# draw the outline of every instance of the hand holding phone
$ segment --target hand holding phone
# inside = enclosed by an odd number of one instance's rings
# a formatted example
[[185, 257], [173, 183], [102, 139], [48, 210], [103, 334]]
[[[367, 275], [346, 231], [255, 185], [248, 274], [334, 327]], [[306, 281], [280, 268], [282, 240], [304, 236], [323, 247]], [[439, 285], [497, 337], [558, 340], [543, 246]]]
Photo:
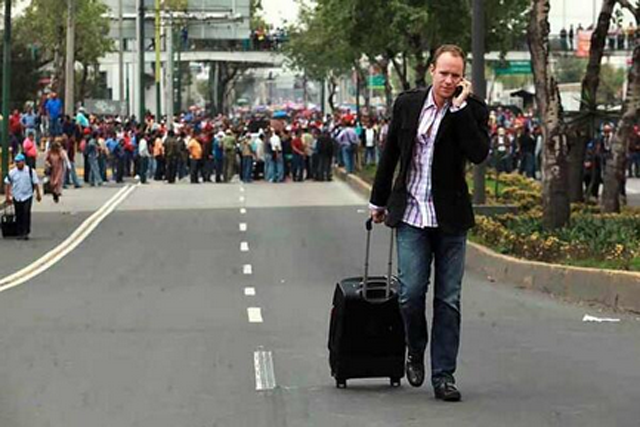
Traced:
[[472, 88], [471, 82], [463, 78], [458, 85], [454, 93], [452, 102], [455, 107], [460, 107], [466, 100], [471, 92]]

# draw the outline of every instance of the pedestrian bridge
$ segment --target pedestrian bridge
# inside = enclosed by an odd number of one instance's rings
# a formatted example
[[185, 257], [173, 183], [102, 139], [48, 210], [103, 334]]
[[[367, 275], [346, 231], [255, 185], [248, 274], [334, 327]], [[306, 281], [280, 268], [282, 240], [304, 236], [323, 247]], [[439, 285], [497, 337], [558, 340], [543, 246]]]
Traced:
[[[282, 66], [285, 60], [285, 56], [278, 52], [266, 51], [185, 51], [180, 53], [180, 62], [229, 62], [249, 64], [257, 66], [268, 67], [278, 67]], [[100, 65], [115, 65], [119, 64], [119, 53], [113, 52], [106, 55], [99, 61]], [[123, 57], [124, 64], [136, 64], [138, 61], [138, 56], [136, 52], [124, 52]], [[156, 55], [154, 51], [145, 52], [145, 63], [152, 63], [156, 61]], [[166, 62], [168, 57], [166, 52], [161, 52], [160, 57], [161, 62]], [[173, 60], [177, 61], [178, 55], [176, 52]]]

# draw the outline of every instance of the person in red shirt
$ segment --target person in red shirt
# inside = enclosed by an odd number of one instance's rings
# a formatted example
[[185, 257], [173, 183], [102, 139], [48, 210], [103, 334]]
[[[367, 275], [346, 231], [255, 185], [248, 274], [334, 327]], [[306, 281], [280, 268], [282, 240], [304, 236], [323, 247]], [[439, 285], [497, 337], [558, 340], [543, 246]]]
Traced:
[[9, 128], [10, 134], [15, 135], [20, 141], [22, 138], [23, 126], [21, 122], [21, 115], [19, 110], [15, 109], [11, 115], [9, 119]]
[[299, 182], [303, 180], [304, 167], [305, 163], [305, 148], [302, 139], [302, 130], [298, 128], [295, 132], [294, 137], [292, 141], [293, 161], [292, 174], [294, 182]]

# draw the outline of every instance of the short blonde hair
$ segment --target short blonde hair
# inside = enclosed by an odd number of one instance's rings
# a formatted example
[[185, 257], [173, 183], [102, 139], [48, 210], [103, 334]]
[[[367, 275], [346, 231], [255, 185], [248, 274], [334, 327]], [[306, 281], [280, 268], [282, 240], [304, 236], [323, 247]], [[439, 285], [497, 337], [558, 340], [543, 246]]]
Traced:
[[436, 66], [438, 58], [445, 53], [450, 53], [452, 56], [461, 58], [463, 62], [463, 70], [466, 69], [466, 54], [463, 49], [456, 45], [450, 44], [445, 44], [437, 48], [433, 55], [433, 58], [431, 64], [434, 68]]

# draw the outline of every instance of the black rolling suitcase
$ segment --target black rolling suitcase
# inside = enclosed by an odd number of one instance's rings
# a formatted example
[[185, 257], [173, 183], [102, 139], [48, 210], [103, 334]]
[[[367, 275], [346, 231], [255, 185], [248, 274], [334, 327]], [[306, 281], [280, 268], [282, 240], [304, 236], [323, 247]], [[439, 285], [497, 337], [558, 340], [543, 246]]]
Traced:
[[346, 388], [347, 380], [358, 378], [389, 378], [392, 386], [398, 387], [404, 374], [405, 352], [405, 343], [404, 328], [400, 312], [398, 299], [397, 280], [391, 276], [393, 248], [393, 233], [392, 231], [387, 276], [368, 277], [369, 264], [370, 238], [372, 226], [372, 219], [366, 221], [367, 235], [364, 277], [347, 278], [338, 282], [334, 294], [329, 333], [330, 368], [338, 388]]
[[18, 225], [14, 209], [5, 207], [4, 212], [0, 218], [0, 226], [3, 238], [12, 237], [18, 236]]

